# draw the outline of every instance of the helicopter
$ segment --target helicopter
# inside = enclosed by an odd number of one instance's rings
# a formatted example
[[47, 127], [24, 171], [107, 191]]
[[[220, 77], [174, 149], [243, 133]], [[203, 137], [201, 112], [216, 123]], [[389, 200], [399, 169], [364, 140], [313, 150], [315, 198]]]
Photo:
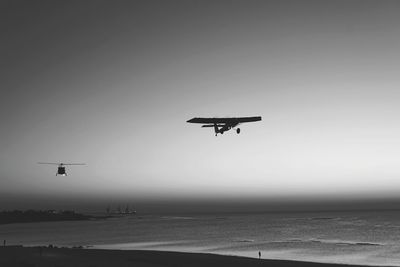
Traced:
[[65, 165], [87, 165], [84, 163], [56, 163], [42, 162], [38, 162], [38, 164], [43, 164], [54, 165], [58, 165], [57, 172], [56, 171], [56, 176], [60, 175], [63, 176], [67, 176], [66, 169]]

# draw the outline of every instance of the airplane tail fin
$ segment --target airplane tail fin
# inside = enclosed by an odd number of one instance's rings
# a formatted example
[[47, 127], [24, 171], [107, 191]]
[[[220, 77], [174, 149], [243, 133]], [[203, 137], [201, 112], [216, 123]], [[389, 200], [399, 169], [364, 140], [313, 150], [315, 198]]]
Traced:
[[213, 127], [216, 135], [219, 133], [221, 133], [219, 129], [219, 127], [223, 127], [223, 125], [217, 124], [205, 124], [207, 125], [203, 125], [201, 126], [205, 128], [209, 128]]
[[219, 131], [218, 125], [216, 124], [214, 124], [215, 135], [216, 134], [217, 135]]

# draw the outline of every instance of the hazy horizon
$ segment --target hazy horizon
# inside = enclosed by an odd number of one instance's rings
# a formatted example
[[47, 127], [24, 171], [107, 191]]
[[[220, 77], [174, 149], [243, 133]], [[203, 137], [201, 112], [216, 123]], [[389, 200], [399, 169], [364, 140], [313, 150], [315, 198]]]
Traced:
[[306, 198], [291, 197], [291, 198], [265, 198], [233, 197], [229, 198], [219, 197], [210, 197], [206, 199], [203, 197], [156, 197], [151, 198], [120, 196], [115, 196], [107, 197], [103, 196], [91, 197], [74, 195], [74, 197], [52, 195], [22, 196], [18, 195], [2, 194], [0, 198], [3, 210], [12, 210], [16, 209], [23, 210], [31, 209], [42, 210], [74, 210], [78, 212], [106, 212], [107, 208], [116, 211], [119, 207], [125, 209], [126, 205], [132, 210], [136, 210], [139, 215], [148, 214], [193, 214], [204, 213], [208, 214], [219, 213], [259, 213], [280, 212], [284, 213], [291, 212], [331, 212], [342, 211], [340, 212], [367, 211], [400, 210], [400, 199], [397, 197], [373, 197], [367, 196], [363, 198], [353, 196]]
[[[41, 207], [47, 203], [53, 207], [88, 206], [99, 207], [108, 202], [131, 201], [155, 209], [165, 201], [203, 203], [206, 209], [211, 199], [229, 209], [248, 203], [259, 203], [256, 209], [262, 209], [264, 203], [306, 203], [336, 202], [346, 208], [349, 203], [385, 203], [384, 198], [397, 203], [400, 190], [399, 87], [400, 3], [395, 1], [256, 1], [3, 1], [0, 5], [0, 27], [3, 34], [0, 53], [1, 86], [0, 115], [2, 123], [0, 138], [0, 194], [3, 200], [0, 209]], [[210, 117], [235, 116], [262, 116], [262, 122], [243, 124], [239, 135], [232, 130], [215, 138], [212, 129], [186, 123], [188, 119], [200, 116]], [[68, 177], [55, 176], [56, 166], [37, 165], [41, 162], [83, 162], [88, 165], [67, 167]]]

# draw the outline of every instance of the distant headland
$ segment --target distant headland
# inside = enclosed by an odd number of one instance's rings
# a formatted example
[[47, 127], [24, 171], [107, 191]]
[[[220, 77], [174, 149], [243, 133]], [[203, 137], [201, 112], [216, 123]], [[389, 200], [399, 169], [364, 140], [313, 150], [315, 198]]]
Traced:
[[52, 210], [28, 210], [24, 211], [18, 210], [14, 210], [10, 211], [0, 211], [0, 224], [21, 223], [41, 222], [52, 221], [76, 221], [98, 219], [103, 219], [111, 217], [109, 216], [97, 216], [89, 215], [78, 213], [72, 210], [64, 210], [60, 211]]

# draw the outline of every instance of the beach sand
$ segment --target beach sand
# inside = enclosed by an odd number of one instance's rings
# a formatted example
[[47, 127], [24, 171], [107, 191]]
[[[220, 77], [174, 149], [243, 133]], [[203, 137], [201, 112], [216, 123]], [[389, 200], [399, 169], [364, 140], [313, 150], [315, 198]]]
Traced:
[[76, 267], [81, 267], [130, 266], [140, 267], [181, 266], [220, 266], [224, 267], [247, 266], [302, 267], [304, 266], [319, 267], [339, 267], [344, 265], [292, 261], [260, 259], [199, 253], [189, 253], [133, 250], [135, 251], [119, 250], [83, 249], [62, 248], [16, 247], [0, 247], [0, 266], [9, 267], [19, 266], [24, 267], [37, 267], [41, 266], [46, 267]]

